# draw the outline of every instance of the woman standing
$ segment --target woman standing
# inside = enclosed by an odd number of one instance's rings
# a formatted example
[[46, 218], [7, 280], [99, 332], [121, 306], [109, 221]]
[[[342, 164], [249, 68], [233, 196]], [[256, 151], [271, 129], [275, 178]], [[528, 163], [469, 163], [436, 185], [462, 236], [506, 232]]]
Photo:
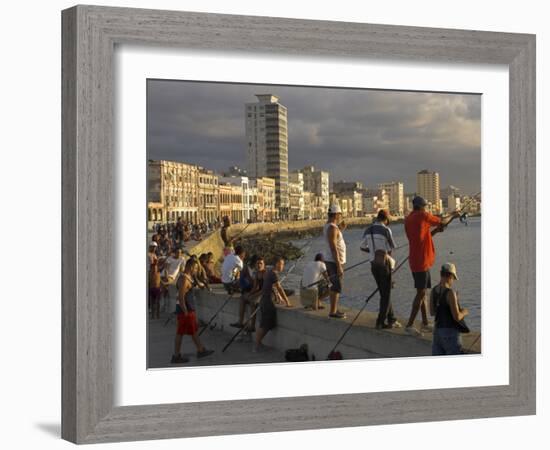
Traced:
[[254, 351], [258, 351], [265, 336], [270, 330], [276, 327], [277, 321], [277, 312], [276, 307], [273, 301], [273, 293], [282, 300], [286, 307], [292, 306], [279, 280], [279, 274], [284, 270], [284, 258], [278, 257], [275, 261], [273, 268], [265, 273], [262, 289], [262, 296], [260, 302], [260, 325], [256, 333], [256, 339]]

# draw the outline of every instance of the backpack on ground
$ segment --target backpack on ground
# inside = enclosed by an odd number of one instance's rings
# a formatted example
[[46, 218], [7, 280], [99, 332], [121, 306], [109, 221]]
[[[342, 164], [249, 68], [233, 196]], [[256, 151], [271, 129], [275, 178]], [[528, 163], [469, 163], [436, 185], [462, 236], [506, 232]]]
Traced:
[[309, 361], [308, 348], [307, 344], [304, 344], [297, 349], [289, 349], [285, 351], [285, 360], [288, 362], [298, 362]]

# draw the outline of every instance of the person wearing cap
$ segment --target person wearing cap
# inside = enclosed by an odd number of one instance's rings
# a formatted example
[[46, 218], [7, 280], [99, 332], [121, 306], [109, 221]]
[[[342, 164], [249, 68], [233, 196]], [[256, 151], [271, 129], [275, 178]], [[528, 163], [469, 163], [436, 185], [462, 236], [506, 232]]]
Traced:
[[342, 212], [338, 204], [334, 204], [329, 207], [328, 214], [328, 219], [323, 229], [323, 234], [326, 248], [323, 254], [328, 275], [331, 283], [330, 292], [330, 306], [329, 317], [336, 318], [345, 318], [345, 314], [338, 310], [339, 297], [342, 291], [344, 267], [346, 260], [346, 244], [343, 237], [342, 230], [346, 225], [341, 224]]
[[172, 313], [175, 308], [175, 302], [177, 287], [177, 283], [180, 276], [184, 269], [185, 261], [183, 257], [183, 252], [179, 247], [172, 251], [172, 254], [165, 258], [161, 266], [162, 273], [161, 280], [161, 288], [164, 294], [163, 298], [164, 302], [162, 309], [166, 312]]
[[[412, 274], [416, 291], [409, 319], [405, 329], [408, 334], [415, 335], [422, 335], [422, 331], [431, 332], [432, 328], [428, 321], [426, 302], [427, 289], [431, 289], [431, 282], [430, 269], [435, 261], [435, 250], [432, 235], [438, 232], [442, 232], [451, 221], [461, 214], [456, 211], [449, 215], [441, 218], [433, 215], [426, 211], [427, 201], [423, 198], [417, 195], [413, 200], [413, 211], [405, 218], [405, 229], [409, 244], [409, 264]], [[422, 317], [422, 327], [420, 331], [414, 327], [414, 322], [420, 309]]]
[[460, 335], [460, 330], [457, 323], [463, 320], [469, 313], [468, 309], [460, 307], [457, 294], [452, 288], [454, 281], [458, 280], [456, 268], [454, 264], [450, 263], [445, 263], [441, 268], [440, 274], [441, 278], [440, 283], [432, 289], [430, 300], [430, 314], [435, 317], [435, 324], [432, 342], [432, 355], [436, 356], [443, 355], [454, 355], [463, 353]]
[[395, 266], [395, 261], [391, 256], [392, 250], [396, 248], [393, 238], [392, 232], [388, 225], [390, 221], [388, 212], [384, 210], [380, 210], [372, 224], [367, 227], [363, 235], [364, 240], [360, 250], [368, 252], [371, 263], [371, 272], [376, 282], [380, 296], [380, 302], [379, 313], [376, 322], [376, 329], [382, 329], [397, 328], [401, 327], [394, 314], [391, 302], [392, 272]]

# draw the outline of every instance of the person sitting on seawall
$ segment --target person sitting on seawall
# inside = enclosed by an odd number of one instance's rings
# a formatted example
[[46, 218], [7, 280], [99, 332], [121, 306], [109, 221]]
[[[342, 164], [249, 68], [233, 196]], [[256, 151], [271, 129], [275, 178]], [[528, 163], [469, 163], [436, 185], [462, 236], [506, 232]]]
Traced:
[[239, 280], [239, 276], [244, 266], [244, 260], [246, 256], [246, 252], [242, 246], [238, 245], [235, 249], [235, 252], [225, 256], [222, 266], [222, 281], [226, 290], [230, 295], [240, 291]]
[[198, 261], [199, 262], [196, 279], [198, 287], [202, 289], [206, 288], [207, 290], [211, 291], [209, 284], [209, 278], [206, 271], [205, 266], [208, 254], [204, 253], [199, 256]]
[[204, 267], [206, 271], [208, 278], [209, 284], [220, 284], [222, 283], [220, 275], [216, 272], [214, 256], [212, 252], [208, 252], [205, 260]]
[[[249, 302], [249, 298], [251, 293], [254, 288], [254, 280], [256, 268], [256, 264], [258, 260], [258, 255], [253, 255], [244, 266], [239, 277], [239, 285], [241, 292], [241, 296], [239, 306], [239, 321], [229, 324], [231, 326], [235, 328], [243, 328], [244, 324], [244, 316], [245, 310]], [[253, 306], [251, 303], [250, 307], [252, 310]]]
[[322, 253], [318, 253], [313, 261], [307, 263], [304, 269], [300, 289], [300, 300], [305, 309], [309, 309], [316, 310], [325, 308], [321, 301], [329, 297], [329, 278]]
[[452, 288], [454, 281], [458, 279], [456, 268], [454, 264], [450, 263], [446, 263], [441, 268], [440, 274], [441, 278], [440, 283], [432, 289], [430, 299], [430, 314], [435, 317], [435, 324], [432, 343], [432, 355], [436, 356], [445, 355], [455, 355], [463, 353], [459, 328], [457, 323], [463, 320], [469, 313], [468, 309], [460, 307], [457, 294]]

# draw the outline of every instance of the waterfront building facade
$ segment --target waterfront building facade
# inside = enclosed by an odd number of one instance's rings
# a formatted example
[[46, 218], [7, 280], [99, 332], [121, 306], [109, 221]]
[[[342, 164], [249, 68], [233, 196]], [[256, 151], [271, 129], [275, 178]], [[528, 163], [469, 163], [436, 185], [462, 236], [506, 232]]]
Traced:
[[355, 191], [358, 192], [362, 192], [364, 189], [363, 183], [356, 181], [348, 182], [350, 181], [334, 181], [332, 191], [337, 194], [347, 193]]
[[434, 214], [440, 213], [442, 207], [440, 193], [440, 188], [439, 173], [425, 169], [417, 173], [417, 194], [424, 198], [428, 203], [427, 209]]
[[[325, 218], [328, 211], [330, 190], [329, 183], [329, 172], [319, 170], [315, 170], [314, 166], [306, 166], [300, 171], [303, 175], [304, 191], [312, 192], [317, 197], [314, 202], [315, 218]], [[320, 215], [318, 209], [322, 209], [322, 213]]]
[[150, 202], [161, 205], [162, 216], [164, 221], [169, 222], [175, 222], [181, 218], [194, 222], [198, 222], [198, 175], [199, 171], [197, 166], [179, 162], [161, 160], [159, 161], [148, 161], [148, 202]]
[[388, 195], [388, 207], [390, 214], [394, 216], [403, 217], [405, 208], [404, 205], [404, 186], [402, 182], [396, 181], [391, 182], [387, 182], [378, 184], [378, 189], [381, 191], [385, 191]]
[[250, 190], [252, 198], [251, 205], [251, 220], [255, 222], [270, 222], [278, 219], [278, 209], [276, 208], [275, 193], [275, 180], [268, 177], [260, 177], [262, 178], [250, 179]]
[[210, 223], [214, 222], [218, 218], [219, 212], [219, 197], [218, 176], [211, 170], [199, 167], [198, 178], [198, 215], [199, 221]]
[[304, 211], [304, 219], [306, 220], [310, 220], [314, 218], [314, 208], [313, 206], [315, 201], [315, 197], [313, 193], [308, 191], [304, 191], [303, 193]]
[[452, 194], [447, 197], [446, 201], [447, 207], [446, 205], [447, 211], [448, 213], [452, 212], [456, 210], [460, 210], [461, 206], [461, 200], [459, 196], [454, 196], [456, 195]]
[[251, 212], [249, 182], [249, 178], [244, 176], [232, 176], [228, 177], [219, 177], [219, 182], [233, 187], [232, 192], [232, 208], [231, 206], [232, 214], [232, 220], [235, 222], [247, 222], [251, 217]]
[[232, 218], [232, 186], [229, 184], [225, 184], [220, 182], [218, 186], [219, 190], [219, 215], [221, 219], [226, 216]]
[[304, 216], [304, 189], [303, 174], [299, 172], [293, 172], [289, 174], [289, 191], [290, 213], [290, 220], [303, 220]]
[[450, 196], [456, 197], [460, 197], [460, 189], [452, 185], [450, 185], [440, 190], [440, 194], [442, 202], [443, 209], [446, 210], [450, 207], [449, 206], [448, 200]]
[[271, 94], [256, 95], [258, 102], [245, 104], [245, 125], [247, 148], [248, 176], [252, 178], [268, 177], [275, 179], [275, 194], [276, 206], [279, 210], [279, 216], [285, 220], [289, 214], [288, 165], [288, 141], [287, 118], [287, 108], [280, 103], [278, 97]]

